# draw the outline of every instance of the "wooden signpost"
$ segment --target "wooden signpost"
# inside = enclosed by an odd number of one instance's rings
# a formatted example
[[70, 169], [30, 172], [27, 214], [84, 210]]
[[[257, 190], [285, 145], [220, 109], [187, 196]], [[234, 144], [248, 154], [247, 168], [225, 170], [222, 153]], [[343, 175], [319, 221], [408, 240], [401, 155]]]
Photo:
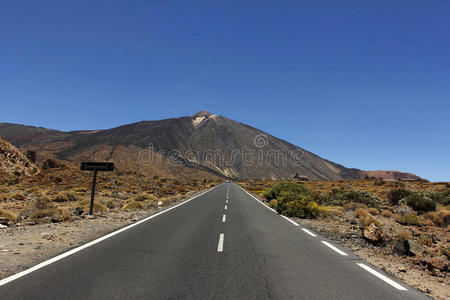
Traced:
[[110, 162], [82, 162], [80, 168], [81, 170], [86, 171], [93, 171], [93, 177], [90, 202], [89, 215], [92, 215], [93, 211], [94, 200], [96, 183], [97, 171], [113, 171], [114, 169], [114, 163]]

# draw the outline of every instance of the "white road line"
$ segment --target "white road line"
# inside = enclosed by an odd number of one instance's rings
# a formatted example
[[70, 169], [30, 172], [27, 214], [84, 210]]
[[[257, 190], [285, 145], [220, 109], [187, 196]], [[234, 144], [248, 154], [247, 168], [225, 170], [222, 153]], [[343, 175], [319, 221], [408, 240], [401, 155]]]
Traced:
[[227, 206], [226, 204], [224, 209], [227, 210]]
[[310, 235], [314, 237], [317, 237], [317, 235], [310, 231], [304, 228], [302, 228], [303, 231]]
[[245, 192], [259, 203], [268, 209], [276, 213], [277, 213], [276, 211], [265, 204], [251, 194], [243, 188], [238, 185], [238, 187], [242, 189]]
[[298, 226], [300, 225], [289, 218], [285, 216], [281, 215], [279, 215], [296, 226]]
[[207, 193], [217, 187], [216, 186], [179, 204], [178, 204], [160, 212], [134, 223], [101, 237], [94, 240], [69, 251], [56, 256], [50, 259], [36, 265], [28, 269], [1, 280], [0, 281], [0, 286], [2, 286], [17, 279], [33, 272], [53, 263], [87, 248], [105, 240], [116, 235], [134, 227], [149, 220], [169, 211], [187, 203], [194, 199], [199, 197]]
[[384, 281], [389, 284], [395, 288], [399, 290], [403, 290], [404, 291], [408, 289], [404, 287], [392, 280], [386, 276], [378, 272], [366, 265], [362, 263], [357, 263], [357, 265], [374, 275], [380, 279]]
[[226, 220], [226, 216], [224, 213], [222, 220], [222, 222], [224, 222], [225, 224]]
[[346, 256], [348, 256], [348, 254], [342, 251], [331, 244], [325, 241], [322, 241], [323, 245], [324, 244], [333, 250], [341, 255]]
[[219, 252], [223, 252], [224, 235], [223, 232], [222, 234], [221, 232], [219, 239], [219, 241], [217, 251]]
[[228, 200], [226, 200], [226, 203], [228, 203]]

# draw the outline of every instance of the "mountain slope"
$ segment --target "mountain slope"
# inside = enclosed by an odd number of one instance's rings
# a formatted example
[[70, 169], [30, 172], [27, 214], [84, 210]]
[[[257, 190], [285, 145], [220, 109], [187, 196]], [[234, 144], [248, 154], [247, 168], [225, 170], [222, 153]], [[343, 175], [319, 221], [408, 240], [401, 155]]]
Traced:
[[337, 180], [347, 178], [360, 178], [365, 176], [364, 171], [348, 168], [322, 158], [301, 148], [279, 139], [252, 127], [221, 116], [202, 111], [192, 116], [155, 121], [144, 121], [104, 130], [63, 132], [40, 128], [10, 124], [0, 124], [0, 134], [22, 149], [33, 149], [62, 160], [77, 162], [90, 159], [115, 161], [120, 168], [129, 169], [136, 169], [142, 172], [151, 174], [162, 170], [166, 173], [176, 175], [183, 173], [187, 175], [204, 176], [206, 172], [210, 174], [234, 178], [290, 179], [297, 173], [315, 180]]

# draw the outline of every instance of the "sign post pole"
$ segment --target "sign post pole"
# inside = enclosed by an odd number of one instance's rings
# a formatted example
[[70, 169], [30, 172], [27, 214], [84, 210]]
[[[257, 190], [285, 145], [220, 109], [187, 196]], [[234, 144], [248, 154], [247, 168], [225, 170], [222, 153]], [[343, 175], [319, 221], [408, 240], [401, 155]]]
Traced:
[[97, 170], [94, 170], [93, 173], [93, 177], [91, 193], [90, 206], [89, 211], [89, 215], [92, 215], [93, 213], [94, 200], [95, 194], [96, 180], [97, 174]]

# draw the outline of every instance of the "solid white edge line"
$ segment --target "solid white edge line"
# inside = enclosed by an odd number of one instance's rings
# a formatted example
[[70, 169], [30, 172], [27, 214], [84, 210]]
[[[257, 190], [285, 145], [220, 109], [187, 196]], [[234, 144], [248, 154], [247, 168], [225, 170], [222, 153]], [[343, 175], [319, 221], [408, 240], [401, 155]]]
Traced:
[[242, 189], [245, 192], [259, 203], [268, 209], [278, 214], [276, 211], [265, 204], [258, 199], [243, 188], [242, 187], [238, 185], [238, 187]]
[[178, 207], [187, 203], [207, 193], [215, 188], [219, 186], [219, 185], [208, 190], [185, 201], [155, 214], [150, 216], [135, 223], [129, 225], [92, 241], [78, 247], [63, 253], [36, 265], [28, 269], [10, 276], [1, 280], [0, 281], [0, 287], [6, 284], [22, 277], [33, 272], [53, 263], [87, 248], [107, 239], [136, 226], [160, 215]]
[[224, 213], [222, 220], [222, 222], [224, 222], [225, 224], [226, 220], [226, 216]]
[[279, 215], [288, 221], [296, 226], [299, 226], [299, 224], [287, 217], [283, 215]]
[[408, 289], [406, 288], [392, 280], [386, 276], [380, 273], [366, 265], [362, 263], [357, 263], [357, 265], [364, 269], [375, 276], [389, 284], [395, 288], [399, 290], [407, 291], [406, 290]]
[[307, 229], [303, 228], [302, 229], [303, 231], [310, 235], [314, 237], [317, 237], [317, 235]]
[[326, 241], [322, 241], [323, 245], [324, 244], [333, 250], [341, 255], [346, 256], [348, 256], [348, 254], [342, 251], [333, 245], [329, 243]]
[[217, 252], [223, 252], [224, 235], [222, 232], [219, 237], [219, 241], [218, 245]]

